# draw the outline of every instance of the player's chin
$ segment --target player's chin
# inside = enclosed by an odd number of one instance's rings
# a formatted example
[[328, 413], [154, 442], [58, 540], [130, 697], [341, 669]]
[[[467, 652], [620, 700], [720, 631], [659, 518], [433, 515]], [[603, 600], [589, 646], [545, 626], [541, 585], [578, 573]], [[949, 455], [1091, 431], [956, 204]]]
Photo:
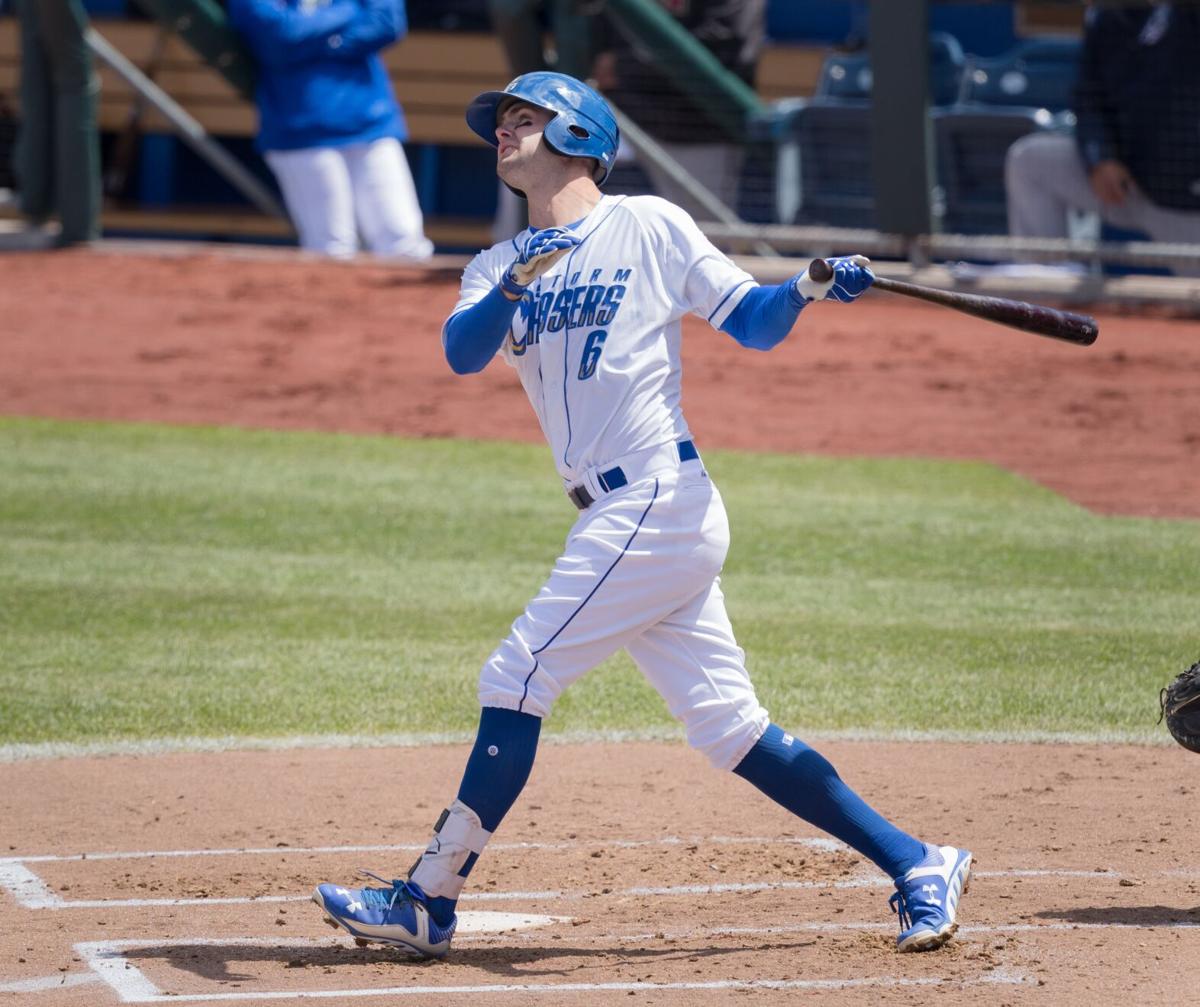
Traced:
[[497, 175], [505, 182], [511, 186], [520, 189], [519, 178], [522, 174], [515, 156], [511, 154], [506, 157], [499, 158], [497, 165]]

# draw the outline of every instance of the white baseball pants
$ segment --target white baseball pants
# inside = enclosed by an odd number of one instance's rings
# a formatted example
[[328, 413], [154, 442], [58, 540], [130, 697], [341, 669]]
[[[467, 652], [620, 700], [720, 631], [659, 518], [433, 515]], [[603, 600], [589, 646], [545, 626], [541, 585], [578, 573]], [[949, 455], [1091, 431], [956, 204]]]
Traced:
[[359, 250], [359, 235], [368, 250], [377, 255], [426, 260], [434, 248], [423, 232], [423, 218], [409, 166], [401, 144], [395, 138], [386, 137], [368, 143], [265, 152], [265, 159], [278, 179], [288, 211], [297, 231], [302, 249], [340, 258], [352, 256]]
[[705, 753], [715, 767], [728, 770], [739, 764], [769, 725], [768, 715], [758, 702], [726, 612], [718, 576], [728, 550], [729, 532], [723, 501], [698, 459], [676, 464], [602, 497], [580, 514], [547, 581], [482, 668], [479, 690], [480, 704], [546, 716], [563, 689], [620, 648], [625, 648], [674, 716], [684, 723], [689, 744]]
[[1034, 133], [1020, 139], [1010, 147], [1006, 158], [1005, 175], [1010, 233], [1014, 236], [1060, 238], [1068, 237], [1068, 209], [1100, 214], [1101, 218], [1115, 227], [1146, 232], [1152, 240], [1162, 242], [1200, 242], [1200, 214], [1158, 206], [1139, 191], [1131, 192], [1123, 205], [1114, 206], [1102, 204], [1093, 191], [1073, 137], [1054, 133]]

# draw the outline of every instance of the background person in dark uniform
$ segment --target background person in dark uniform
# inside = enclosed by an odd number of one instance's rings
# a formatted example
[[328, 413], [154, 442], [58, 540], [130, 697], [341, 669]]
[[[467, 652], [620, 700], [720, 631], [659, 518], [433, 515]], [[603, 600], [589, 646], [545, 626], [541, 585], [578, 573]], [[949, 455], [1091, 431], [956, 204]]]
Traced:
[[1010, 148], [1005, 166], [1010, 233], [1030, 237], [1066, 237], [1068, 210], [1093, 212], [1115, 227], [1145, 232], [1155, 241], [1200, 243], [1200, 5], [1159, 3], [1116, 7], [1094, 6], [1087, 12], [1083, 56], [1075, 93], [1076, 135], [1042, 133], [1027, 135]]
[[36, 225], [41, 225], [57, 212], [62, 224], [58, 244], [64, 246], [98, 238], [101, 197], [100, 158], [97, 119], [98, 79], [94, 73], [91, 53], [84, 38], [88, 20], [80, 0], [16, 0], [21, 32], [21, 124], [13, 157], [21, 211]]

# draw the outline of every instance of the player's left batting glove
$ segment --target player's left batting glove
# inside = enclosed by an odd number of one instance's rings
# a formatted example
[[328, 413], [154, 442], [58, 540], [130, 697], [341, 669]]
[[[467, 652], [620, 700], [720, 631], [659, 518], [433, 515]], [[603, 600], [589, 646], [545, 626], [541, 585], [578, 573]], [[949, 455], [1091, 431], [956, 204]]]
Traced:
[[499, 286], [506, 297], [513, 301], [519, 300], [528, 286], [580, 243], [582, 239], [567, 228], [552, 226], [534, 232], [527, 237], [519, 254], [500, 280]]
[[869, 259], [862, 255], [834, 257], [827, 260], [833, 271], [832, 278], [821, 283], [811, 279], [806, 270], [793, 280], [796, 292], [808, 302], [821, 299], [835, 300], [845, 303], [853, 301], [868, 289], [876, 277], [869, 268]]

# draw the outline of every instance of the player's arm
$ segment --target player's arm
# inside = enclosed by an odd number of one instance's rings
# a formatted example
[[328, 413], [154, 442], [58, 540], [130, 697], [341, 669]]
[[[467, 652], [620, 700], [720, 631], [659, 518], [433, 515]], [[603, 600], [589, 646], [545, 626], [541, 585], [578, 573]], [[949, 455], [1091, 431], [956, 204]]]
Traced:
[[1120, 44], [1120, 39], [1114, 35], [1113, 28], [1120, 22], [1108, 18], [1098, 9], [1090, 9], [1087, 17], [1078, 75], [1073, 91], [1072, 104], [1076, 119], [1073, 133], [1078, 151], [1089, 174], [1100, 163], [1119, 160], [1119, 148], [1115, 126], [1114, 105], [1119, 97], [1110, 93], [1105, 68], [1111, 57], [1111, 51]]
[[517, 302], [506, 297], [498, 283], [481, 300], [452, 314], [443, 326], [442, 335], [443, 348], [448, 364], [456, 374], [463, 375], [482, 371], [498, 351], [511, 326]]
[[864, 256], [849, 256], [828, 260], [833, 268], [833, 278], [820, 284], [808, 277], [807, 270], [778, 285], [752, 286], [721, 325], [721, 329], [744, 346], [765, 351], [779, 344], [790, 332], [801, 310], [813, 300], [828, 299], [848, 303], [862, 294], [875, 279], [868, 266], [870, 261]]
[[581, 240], [564, 228], [552, 227], [531, 233], [525, 240], [516, 258], [497, 283], [479, 300], [454, 312], [443, 326], [442, 338], [445, 355], [452, 370], [458, 374], [475, 373], [484, 369], [499, 349], [511, 326], [513, 315], [528, 286], [576, 247]]
[[361, 9], [357, 17], [341, 32], [338, 46], [331, 48], [330, 55], [338, 59], [353, 60], [385, 48], [403, 38], [407, 33], [407, 19], [404, 4], [398, 0], [359, 0]]
[[228, 12], [231, 23], [243, 34], [258, 60], [266, 64], [279, 66], [308, 61], [333, 51], [331, 41], [336, 37], [340, 45], [340, 33], [360, 16], [363, 8], [354, 0], [338, 0], [307, 13], [299, 8], [291, 7], [279, 0], [229, 0]]

